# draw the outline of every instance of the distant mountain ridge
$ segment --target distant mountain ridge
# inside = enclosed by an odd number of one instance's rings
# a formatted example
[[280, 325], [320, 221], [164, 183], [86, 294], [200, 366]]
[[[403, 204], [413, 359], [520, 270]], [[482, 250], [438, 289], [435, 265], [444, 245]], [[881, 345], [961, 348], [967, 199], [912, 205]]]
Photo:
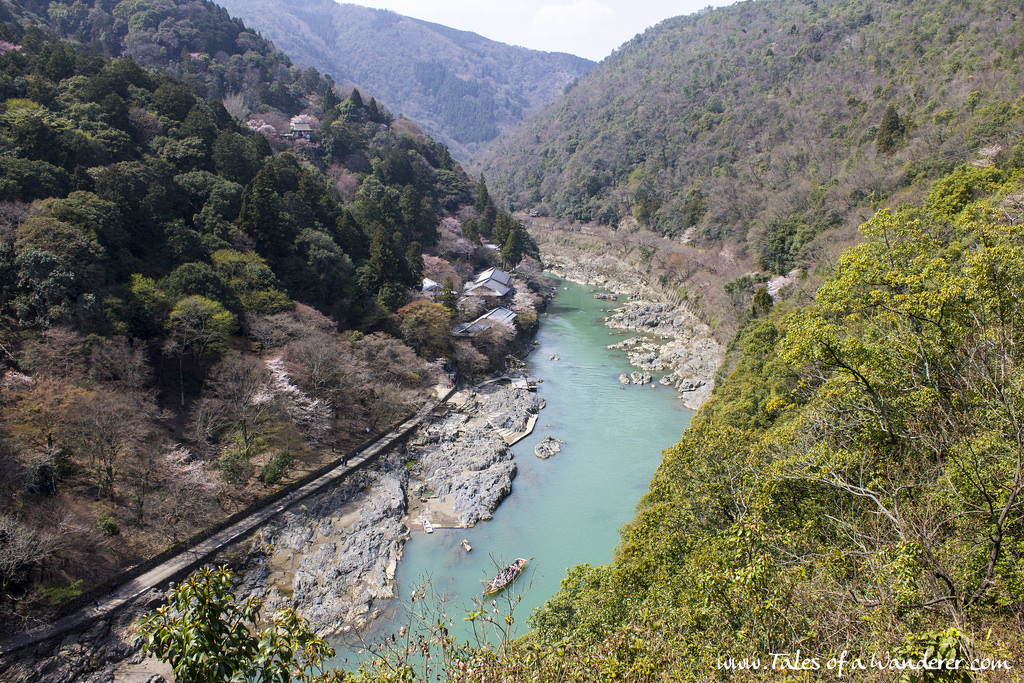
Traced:
[[448, 144], [455, 156], [466, 161], [496, 138], [555, 98], [566, 86], [595, 66], [589, 60], [563, 53], [547, 53], [503, 44], [475, 34], [381, 10], [323, 0], [227, 0], [220, 3], [300, 63], [311, 65], [329, 74], [338, 82], [348, 81], [375, 94], [392, 112], [416, 120], [435, 138]]
[[1024, 125], [1020, 61], [1024, 54], [1024, 20], [1019, 3], [1003, 0], [869, 2], [865, 0], [761, 0], [666, 20], [625, 44], [538, 115], [498, 143], [483, 170], [496, 197], [507, 203], [570, 219], [615, 225], [634, 220], [667, 234], [689, 234], [702, 242], [744, 241], [763, 269], [784, 273], [795, 266], [821, 262], [821, 239], [840, 232], [847, 237], [878, 205], [918, 200], [929, 183], [967, 160], [986, 164], [999, 149], [1008, 151], [1020, 138]]

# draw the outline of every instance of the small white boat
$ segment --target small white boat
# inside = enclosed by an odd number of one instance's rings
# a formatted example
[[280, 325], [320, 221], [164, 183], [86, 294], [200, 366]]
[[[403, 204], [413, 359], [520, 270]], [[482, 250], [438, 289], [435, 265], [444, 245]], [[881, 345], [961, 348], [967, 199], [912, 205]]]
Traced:
[[432, 534], [434, 530], [433, 526], [428, 520], [424, 519], [422, 523], [424, 531], [428, 534]]
[[462, 539], [461, 543], [460, 544], [466, 552], [470, 552], [472, 550], [472, 546], [471, 545], [467, 539]]

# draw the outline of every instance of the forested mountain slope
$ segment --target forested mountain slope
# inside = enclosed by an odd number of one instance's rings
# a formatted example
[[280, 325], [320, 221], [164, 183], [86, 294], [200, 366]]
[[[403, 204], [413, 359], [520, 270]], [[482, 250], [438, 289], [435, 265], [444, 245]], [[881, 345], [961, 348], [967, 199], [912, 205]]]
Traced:
[[380, 10], [326, 0], [230, 0], [220, 3], [265, 35], [300, 63], [312, 65], [341, 81], [349, 81], [367, 89], [384, 102], [389, 109], [419, 122], [433, 137], [449, 145], [457, 159], [466, 161], [500, 133], [508, 130], [558, 96], [565, 86], [594, 66], [591, 61], [563, 53], [547, 53], [499, 43], [474, 34]]
[[615, 224], [628, 216], [673, 236], [696, 226], [693, 236], [701, 241], [744, 240], [760, 268], [779, 273], [820, 260], [834, 228], [849, 234], [877, 207], [919, 197], [923, 187], [962, 161], [993, 156], [1016, 145], [1023, 125], [1021, 59], [1024, 48], [1024, 20], [1019, 4], [1008, 0], [894, 0], [889, 2], [757, 0], [667, 20], [627, 43], [574, 85], [566, 94], [502, 141], [484, 170], [499, 199], [556, 216]]
[[242, 117], [262, 106], [279, 110], [289, 115], [298, 113], [308, 105], [306, 98], [321, 95], [331, 82], [312, 69], [301, 71], [295, 68], [287, 56], [222, 8], [206, 0], [117, 0], [113, 2], [77, 1], [72, 3], [50, 2], [39, 0], [0, 0], [0, 21], [16, 21], [25, 26], [42, 26], [69, 40], [82, 45], [90, 52], [111, 57], [129, 57], [142, 67], [155, 68], [180, 78], [200, 97], [222, 100], [230, 114]]
[[[61, 41], [47, 27], [62, 10], [51, 2], [46, 20], [21, 7], [4, 5], [8, 22], [0, 23], [0, 590], [3, 631], [15, 630], [48, 617], [49, 610], [232, 513], [324, 463], [420, 404], [440, 379], [437, 356], [456, 356], [465, 374], [484, 368], [487, 358], [450, 334], [454, 306], [427, 301], [420, 292], [425, 269], [472, 273], [481, 250], [459, 235], [456, 213], [472, 214], [473, 186], [444, 147], [355, 92], [343, 101], [314, 69], [296, 71], [263, 41], [234, 56], [216, 46], [237, 24], [209, 3], [135, 2], [85, 11], [79, 28], [86, 43]], [[174, 50], [207, 49], [214, 53], [198, 72], [166, 53], [148, 70], [129, 58], [107, 59], [97, 51], [173, 41], [176, 34], [192, 41]], [[285, 129], [232, 117], [220, 100], [238, 76], [241, 100], [284, 122]], [[479, 192], [480, 228], [507, 224], [521, 253], [525, 233], [489, 201]], [[311, 131], [289, 134], [289, 114]], [[494, 357], [504, 357], [504, 338], [495, 335]], [[182, 70], [185, 82], [166, 72]]]

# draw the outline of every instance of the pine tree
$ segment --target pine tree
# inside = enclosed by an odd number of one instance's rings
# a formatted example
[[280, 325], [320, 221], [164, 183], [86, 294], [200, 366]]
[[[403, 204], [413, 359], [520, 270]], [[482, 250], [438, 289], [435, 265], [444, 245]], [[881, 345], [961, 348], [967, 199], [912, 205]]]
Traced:
[[212, 117], [203, 104], [196, 104], [191, 110], [180, 127], [179, 132], [182, 137], [187, 137], [191, 136], [201, 139], [207, 147], [213, 144], [218, 134], [217, 127]]
[[369, 255], [366, 237], [360, 229], [358, 224], [351, 214], [347, 209], [343, 209], [341, 215], [337, 218], [334, 238], [336, 243], [354, 260], [361, 261]]
[[890, 103], [887, 107], [880, 122], [876, 137], [876, 142], [877, 150], [881, 153], [888, 154], [894, 151], [899, 145], [902, 140], [904, 132], [904, 126], [894, 106]]
[[421, 246], [418, 242], [412, 241], [405, 250], [405, 257], [407, 277], [405, 283], [408, 287], [417, 287], [422, 284], [424, 265], [422, 254]]
[[436, 297], [437, 301], [443, 305], [450, 312], [453, 317], [457, 315], [458, 311], [458, 295], [454, 288], [454, 284], [451, 277], [446, 277], [443, 284], [441, 292]]
[[518, 226], [518, 221], [515, 221], [509, 213], [500, 211], [497, 215], [493, 223], [491, 238], [494, 244], [503, 247], [511, 234]]
[[369, 247], [369, 258], [360, 271], [360, 280], [363, 287], [372, 293], [376, 294], [388, 284], [401, 284], [406, 270], [404, 263], [403, 252], [405, 247], [398, 232], [392, 233], [380, 223], [376, 223], [372, 228], [372, 235]]
[[528, 237], [524, 229], [520, 227], [515, 227], [509, 234], [501, 251], [501, 257], [506, 266], [514, 269], [522, 260], [524, 251], [528, 243]]
[[320, 114], [322, 125], [325, 129], [337, 116], [337, 112], [336, 107], [341, 101], [330, 84], [325, 90], [322, 96], [319, 104]]
[[476, 188], [476, 194], [475, 209], [478, 216], [483, 217], [487, 211], [489, 206], [492, 206], [492, 201], [489, 195], [487, 187], [482, 173]]
[[360, 109], [364, 108], [364, 104], [360, 93], [358, 89], [354, 88], [349, 98], [349, 100], [354, 108], [358, 108]]
[[269, 257], [284, 253], [287, 244], [282, 243], [282, 234], [279, 228], [279, 207], [278, 198], [274, 185], [273, 171], [270, 164], [266, 164], [256, 175], [251, 184], [243, 191], [241, 208], [237, 221], [239, 228], [252, 237], [259, 252]]
[[403, 224], [403, 233], [409, 239], [415, 239], [418, 237], [421, 205], [420, 198], [414, 186], [410, 185], [406, 185], [402, 190], [399, 198], [398, 207]]
[[378, 104], [374, 97], [372, 97], [366, 107], [369, 120], [376, 123], [388, 123], [388, 118], [385, 114], [384, 110]]

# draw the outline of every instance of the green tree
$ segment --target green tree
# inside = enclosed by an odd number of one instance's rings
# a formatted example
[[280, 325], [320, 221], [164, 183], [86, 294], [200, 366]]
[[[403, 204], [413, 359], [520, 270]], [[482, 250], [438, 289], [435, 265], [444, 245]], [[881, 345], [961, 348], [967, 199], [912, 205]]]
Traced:
[[404, 255], [405, 259], [407, 276], [405, 280], [405, 284], [410, 287], [417, 287], [422, 285], [424, 265], [421, 246], [418, 242], [414, 241], [407, 246]]
[[173, 299], [182, 299], [189, 296], [198, 295], [221, 302], [228, 302], [228, 286], [219, 272], [212, 266], [205, 262], [189, 262], [179, 266], [161, 282], [161, 287]]
[[440, 303], [447, 309], [452, 317], [456, 316], [458, 312], [458, 294], [455, 290], [451, 276], [445, 278], [442, 288], [436, 299]]
[[229, 249], [221, 249], [210, 255], [217, 272], [244, 310], [264, 315], [280, 312], [290, 307], [291, 303], [286, 295], [280, 291], [278, 282], [273, 272], [262, 258], [254, 253], [244, 253]]
[[348, 674], [338, 671], [323, 672], [323, 664], [336, 654], [323, 640], [317, 637], [306, 620], [292, 610], [283, 610], [276, 613], [269, 624], [259, 631], [261, 602], [253, 597], [239, 604], [232, 592], [233, 574], [225, 567], [215, 569], [204, 568], [170, 591], [165, 603], [139, 623], [144, 653], [171, 664], [177, 680], [192, 683], [222, 683], [231, 681], [288, 683], [292, 681], [341, 683], [352, 680]]
[[274, 184], [274, 174], [271, 164], [267, 163], [263, 166], [243, 192], [241, 208], [238, 219], [238, 227], [252, 237], [261, 253], [277, 257], [284, 254], [288, 246], [283, 237], [280, 222], [279, 200]]
[[522, 260], [524, 253], [529, 241], [529, 237], [526, 232], [522, 227], [516, 227], [508, 236], [501, 250], [501, 257], [506, 266], [514, 269]]
[[504, 246], [509, 236], [518, 224], [508, 212], [501, 211], [496, 214], [491, 233], [491, 241], [500, 248]]
[[460, 228], [463, 236], [472, 242], [477, 242], [480, 237], [480, 231], [479, 227], [480, 223], [477, 219], [471, 218], [467, 218], [462, 221]]
[[478, 227], [480, 234], [487, 238], [490, 238], [498, 215], [493, 201], [489, 194], [483, 175], [481, 174], [476, 187], [476, 197], [474, 207], [478, 218], [480, 222]]
[[894, 105], [890, 103], [884, 112], [876, 134], [876, 146], [879, 152], [884, 154], [888, 154], [894, 151], [901, 144], [904, 133], [904, 126]]
[[364, 109], [364, 104], [360, 93], [358, 88], [353, 88], [349, 98], [348, 98], [350, 103], [353, 108], [360, 109]]
[[219, 134], [213, 144], [212, 151], [214, 166], [218, 174], [235, 183], [245, 185], [252, 179], [253, 171], [245, 138], [235, 131], [225, 130]]
[[396, 248], [396, 241], [393, 236], [382, 224], [377, 224], [373, 227], [369, 250], [369, 258], [360, 271], [360, 282], [369, 292], [376, 293], [385, 283], [401, 281], [402, 269], [401, 251]]
[[327, 233], [307, 228], [301, 231], [295, 242], [298, 254], [304, 258], [304, 267], [301, 279], [302, 290], [295, 294], [299, 297], [309, 297], [319, 305], [326, 305], [337, 299], [347, 285], [352, 274], [353, 265], [351, 260]]
[[323, 128], [326, 127], [338, 117], [337, 106], [341, 101], [335, 92], [333, 85], [329, 84], [322, 94], [319, 104], [319, 112]]
[[772, 220], [754, 240], [759, 254], [759, 263], [762, 268], [780, 274], [785, 274], [796, 264], [800, 251], [814, 236], [814, 228], [798, 217]]
[[398, 309], [397, 313], [402, 321], [400, 327], [404, 340], [424, 356], [430, 358], [447, 356], [450, 351], [451, 341], [450, 321], [452, 315], [443, 304], [420, 300], [410, 303]]
[[488, 190], [482, 173], [476, 186], [476, 197], [474, 206], [478, 216], [483, 216], [491, 202]]
[[183, 359], [186, 352], [190, 352], [196, 362], [208, 353], [217, 353], [226, 349], [232, 334], [237, 328], [237, 319], [219, 303], [199, 295], [193, 295], [183, 299], [174, 306], [169, 315], [166, 326], [173, 342], [171, 350], [176, 351], [179, 358], [179, 380], [181, 396], [181, 405], [185, 405]]
[[203, 104], [199, 103], [192, 108], [181, 125], [178, 129], [178, 135], [183, 138], [188, 137], [195, 137], [203, 141], [205, 147], [208, 151], [218, 136], [217, 126], [207, 108]]
[[773, 308], [774, 302], [766, 287], [762, 287], [757, 290], [753, 299], [752, 309], [755, 315], [767, 314]]
[[405, 237], [410, 240], [415, 239], [418, 235], [420, 224], [420, 212], [422, 207], [419, 195], [416, 190], [412, 185], [406, 185], [402, 190], [399, 200], [398, 207], [401, 214]]
[[177, 82], [167, 81], [153, 92], [152, 101], [158, 112], [162, 115], [178, 121], [184, 121], [188, 114], [196, 104], [196, 99], [186, 86]]

